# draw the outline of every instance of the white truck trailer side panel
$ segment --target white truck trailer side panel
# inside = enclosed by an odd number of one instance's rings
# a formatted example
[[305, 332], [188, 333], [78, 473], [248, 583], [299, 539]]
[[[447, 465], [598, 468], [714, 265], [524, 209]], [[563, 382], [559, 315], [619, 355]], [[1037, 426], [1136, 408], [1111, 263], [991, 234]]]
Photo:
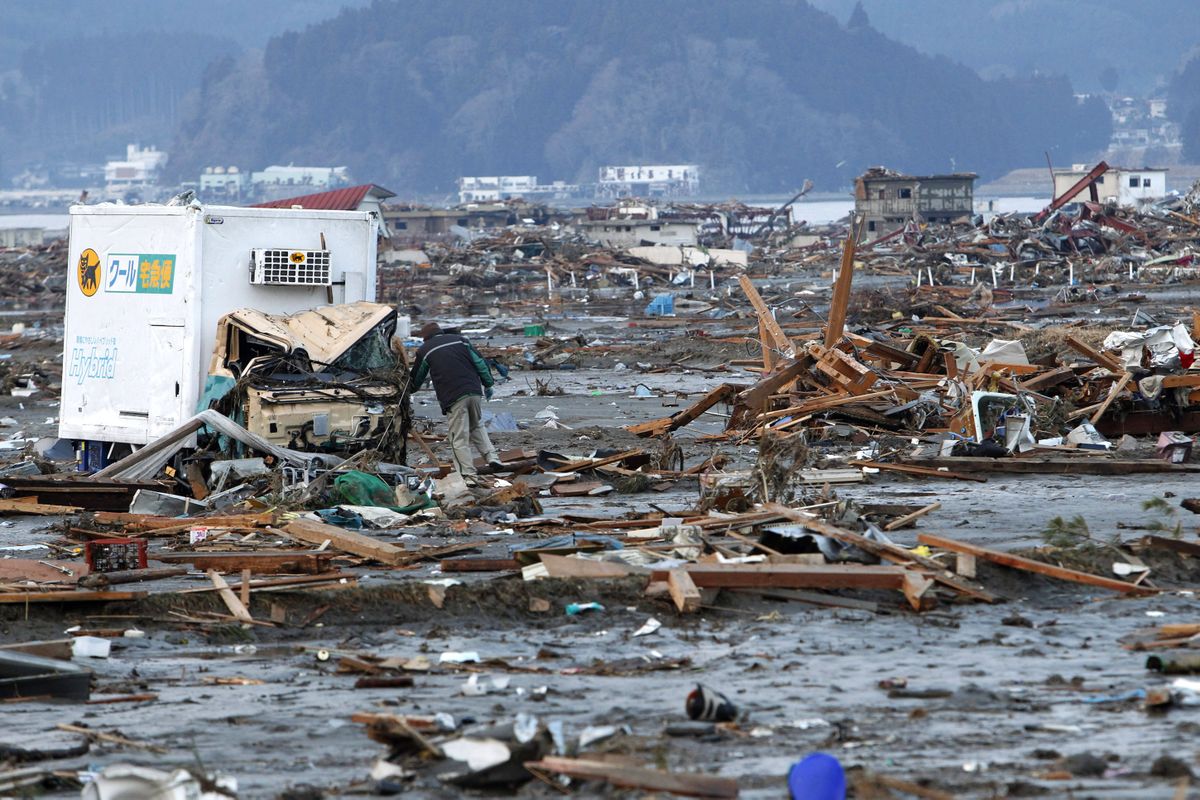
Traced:
[[213, 348], [217, 319], [238, 308], [251, 307], [270, 313], [290, 313], [328, 303], [327, 287], [256, 285], [250, 284], [251, 251], [259, 248], [320, 249], [322, 233], [329, 251], [335, 303], [375, 299], [375, 223], [367, 213], [222, 207], [109, 206], [74, 207], [71, 212], [62, 404], [59, 435], [63, 438], [144, 444], [167, 432], [195, 412]]

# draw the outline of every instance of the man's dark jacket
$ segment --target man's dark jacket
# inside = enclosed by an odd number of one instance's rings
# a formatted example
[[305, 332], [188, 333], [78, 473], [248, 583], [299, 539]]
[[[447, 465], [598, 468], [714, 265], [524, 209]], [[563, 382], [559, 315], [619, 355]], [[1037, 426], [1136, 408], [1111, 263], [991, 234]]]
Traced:
[[492, 387], [493, 378], [485, 362], [466, 337], [456, 334], [443, 332], [425, 340], [417, 352], [412, 372], [412, 391], [420, 389], [428, 376], [432, 376], [435, 392], [443, 413], [447, 413], [454, 402], [466, 395], [483, 395], [483, 387]]

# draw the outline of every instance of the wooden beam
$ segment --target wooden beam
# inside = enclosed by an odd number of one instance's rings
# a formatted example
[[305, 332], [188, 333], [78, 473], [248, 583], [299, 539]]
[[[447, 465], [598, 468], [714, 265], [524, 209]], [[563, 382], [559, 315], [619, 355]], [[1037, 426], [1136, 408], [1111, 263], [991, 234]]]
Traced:
[[330, 546], [342, 551], [390, 565], [397, 565], [405, 562], [409, 554], [405, 549], [373, 538], [365, 535], [326, 524], [302, 519], [298, 519], [290, 522], [280, 530], [289, 537], [312, 545], [321, 546], [326, 540], [330, 541]]
[[840, 341], [843, 335], [850, 297], [854, 268], [854, 259], [857, 242], [861, 234], [864, 217], [858, 216], [853, 221], [844, 244], [838, 276], [833, 289], [824, 340], [825, 347], [832, 348]]
[[928, 533], [920, 533], [917, 538], [920, 543], [959, 553], [965, 553], [998, 564], [1021, 570], [1045, 575], [1062, 580], [1098, 587], [1129, 594], [1154, 594], [1159, 590], [1114, 579], [1082, 572], [1049, 564]]
[[36, 603], [101, 602], [138, 600], [147, 596], [148, 592], [140, 591], [52, 591], [48, 592], [24, 592], [4, 593], [0, 594], [0, 604], [29, 603]]
[[1121, 392], [1128, 381], [1133, 377], [1131, 372], [1125, 371], [1120, 379], [1115, 381], [1110, 389], [1109, 394], [1092, 416], [1090, 420], [1093, 425], [1099, 421], [1101, 417], [1105, 414], [1112, 403]]
[[297, 551], [275, 550], [271, 551], [237, 552], [188, 552], [155, 554], [154, 559], [168, 563], [188, 563], [201, 570], [211, 569], [225, 573], [236, 573], [248, 569], [255, 574], [318, 574], [329, 570], [329, 564], [338, 554], [326, 551]]
[[244, 604], [230, 588], [222, 576], [213, 570], [208, 570], [207, 575], [230, 612], [237, 620], [248, 623], [254, 623], [253, 618]]
[[652, 792], [663, 792], [689, 797], [712, 798], [737, 798], [739, 793], [738, 782], [734, 779], [695, 773], [674, 773], [616, 762], [548, 756], [541, 760], [524, 763], [527, 769], [567, 775], [577, 779], [603, 781], [618, 787], [629, 788]]
[[701, 603], [700, 592], [688, 572], [682, 569], [672, 569], [668, 571], [667, 578], [668, 589], [677, 609], [681, 613], [694, 613], [699, 611]]
[[780, 327], [769, 308], [763, 300], [748, 276], [742, 273], [739, 277], [739, 284], [749, 300], [757, 315], [763, 330], [783, 355], [790, 358], [795, 356], [795, 346]]
[[36, 501], [31, 502], [17, 498], [15, 499], [0, 499], [0, 513], [35, 515], [64, 515], [77, 513], [83, 509], [77, 506], [43, 504]]
[[919, 555], [903, 547], [870, 539], [861, 534], [841, 528], [797, 509], [790, 509], [778, 504], [767, 504], [768, 509], [777, 511], [786, 518], [802, 525], [809, 530], [843, 543], [852, 545], [885, 561], [903, 565], [914, 564], [924, 569], [939, 583], [982, 602], [993, 603], [999, 602], [1000, 598], [986, 591], [983, 587], [954, 575], [939, 562]]
[[905, 527], [919, 518], [925, 515], [941, 508], [941, 502], [934, 502], [919, 509], [911, 513], [898, 518], [889, 523], [884, 526], [884, 531], [893, 531]]

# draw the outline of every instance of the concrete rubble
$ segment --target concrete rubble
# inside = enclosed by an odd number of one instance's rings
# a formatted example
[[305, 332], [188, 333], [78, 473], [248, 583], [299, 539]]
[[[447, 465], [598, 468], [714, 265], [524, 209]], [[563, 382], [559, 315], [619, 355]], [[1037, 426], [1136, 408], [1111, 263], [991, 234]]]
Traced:
[[[338, 304], [290, 315], [229, 308], [209, 374], [224, 388], [194, 417], [116, 462], [80, 473], [74, 443], [57, 441], [63, 319], [42, 311], [61, 300], [66, 248], [0, 253], [0, 268], [26, 277], [4, 300], [14, 327], [0, 339], [0, 697], [8, 724], [0, 740], [0, 794], [58, 797], [205, 796], [304, 798], [344, 795], [535, 797], [627, 791], [701, 797], [778, 797], [836, 774], [853, 797], [1186, 797], [1196, 756], [1180, 743], [1200, 723], [1195, 592], [1200, 576], [1193, 438], [1200, 430], [1199, 318], [1192, 253], [1200, 239], [1200, 199], [1194, 194], [1138, 209], [1059, 201], [1041, 213], [911, 225], [872, 240], [855, 221], [812, 227], [783, 210], [730, 204], [600, 211], [380, 248], [377, 304]], [[471, 337], [498, 379], [485, 417], [503, 464], [471, 488], [454, 472], [436, 400], [406, 385], [414, 340], [402, 319], [438, 321]], [[299, 391], [372, 407], [380, 426], [340, 442], [317, 426], [290, 438], [263, 423], [257, 397]], [[580, 220], [669, 219], [694, 227], [696, 241], [680, 246], [601, 247], [582, 234]], [[389, 363], [338, 359], [373, 336]], [[235, 337], [261, 361], [238, 360]]]

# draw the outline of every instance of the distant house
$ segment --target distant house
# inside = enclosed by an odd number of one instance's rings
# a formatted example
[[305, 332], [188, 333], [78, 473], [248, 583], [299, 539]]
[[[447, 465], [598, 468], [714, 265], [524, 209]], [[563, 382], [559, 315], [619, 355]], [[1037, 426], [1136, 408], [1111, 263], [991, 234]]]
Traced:
[[913, 218], [928, 223], [947, 223], [973, 214], [973, 185], [978, 176], [973, 173], [958, 173], [922, 176], [907, 175], [882, 167], [873, 167], [855, 180], [855, 212], [865, 218], [866, 231], [878, 234], [888, 233], [902, 227]]
[[[1146, 168], [1110, 167], [1095, 183], [1097, 190], [1099, 202], [1128, 206], [1136, 206], [1142, 203], [1162, 198], [1166, 193], [1166, 168]], [[1086, 164], [1075, 164], [1069, 169], [1054, 169], [1054, 198], [1059, 197], [1088, 174], [1092, 167]], [[1074, 200], [1086, 200], [1090, 198], [1089, 193], [1085, 192], [1077, 196]]]
[[697, 232], [695, 223], [655, 220], [616, 219], [612, 220], [587, 220], [577, 223], [578, 230], [586, 239], [609, 247], [618, 249], [646, 244], [663, 245], [695, 245], [697, 241]]
[[389, 207], [383, 212], [390, 229], [396, 236], [420, 239], [451, 234], [453, 228], [476, 229], [500, 228], [520, 221], [513, 210], [503, 205], [474, 205], [467, 207], [452, 208], [406, 207]]
[[329, 191], [255, 204], [256, 208], [297, 208], [321, 210], [366, 211], [374, 215], [378, 224], [379, 235], [389, 239], [391, 235], [384, 216], [382, 201], [395, 196], [393, 192], [374, 184], [364, 184]]
[[156, 184], [161, 170], [167, 162], [167, 154], [152, 147], [142, 148], [135, 144], [128, 144], [126, 150], [126, 158], [122, 160], [113, 160], [106, 162], [104, 169], [106, 189], [110, 194], [118, 194], [127, 190], [150, 187]]

